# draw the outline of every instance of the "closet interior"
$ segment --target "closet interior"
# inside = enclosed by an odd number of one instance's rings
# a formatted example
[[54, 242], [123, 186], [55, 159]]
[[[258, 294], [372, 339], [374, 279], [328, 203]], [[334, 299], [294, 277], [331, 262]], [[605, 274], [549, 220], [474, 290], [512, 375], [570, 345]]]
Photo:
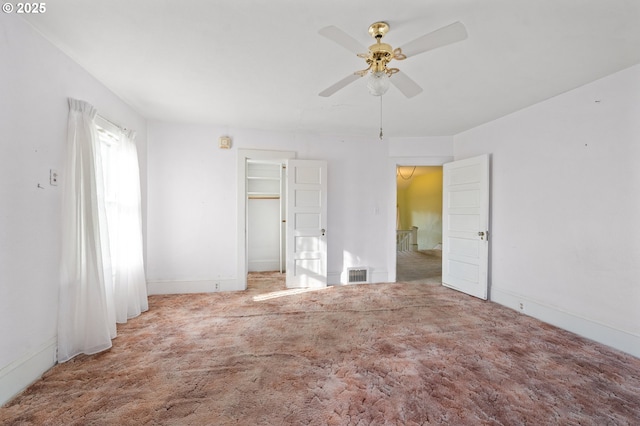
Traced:
[[248, 272], [276, 271], [285, 272], [285, 201], [284, 180], [285, 166], [282, 162], [261, 161], [247, 159], [247, 185], [247, 240]]

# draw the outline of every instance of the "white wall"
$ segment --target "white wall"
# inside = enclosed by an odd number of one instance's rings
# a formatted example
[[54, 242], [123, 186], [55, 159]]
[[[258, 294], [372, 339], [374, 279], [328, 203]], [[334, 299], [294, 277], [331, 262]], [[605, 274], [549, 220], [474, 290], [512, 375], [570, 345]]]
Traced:
[[454, 137], [454, 149], [456, 160], [490, 152], [492, 162], [491, 265], [491, 299], [515, 308], [522, 302], [526, 313], [640, 356], [640, 64], [613, 75]]
[[144, 193], [146, 182], [146, 123], [143, 119], [75, 63], [45, 40], [16, 15], [0, 14], [0, 172], [0, 287], [0, 404], [34, 380], [55, 362], [60, 236], [61, 185], [49, 186], [49, 169], [57, 169], [64, 179], [64, 159], [68, 110], [67, 97], [83, 99], [93, 104], [103, 116], [137, 131]]
[[284, 241], [281, 237], [284, 229], [281, 216], [281, 199], [274, 199], [258, 198], [248, 200], [246, 207], [247, 213], [247, 259], [249, 271], [279, 271], [282, 266], [281, 252], [280, 248]]
[[395, 160], [401, 165], [433, 165], [431, 160], [427, 162], [430, 164], [414, 164], [415, 158], [441, 158], [448, 161], [453, 154], [453, 137], [449, 136], [440, 136], [436, 137], [402, 137], [390, 138], [389, 149], [388, 155]]
[[[372, 276], [379, 281], [387, 281], [386, 242], [387, 203], [396, 203], [383, 189], [388, 146], [386, 141], [326, 136], [304, 135], [210, 126], [149, 122], [149, 199], [148, 276], [150, 292], [212, 291], [216, 282], [222, 290], [238, 289], [237, 225], [237, 149], [295, 151], [299, 159], [322, 159], [328, 161], [328, 270], [330, 283], [339, 283], [341, 274], [348, 266], [368, 266], [372, 268]], [[218, 149], [218, 138], [221, 134], [233, 137], [232, 150]]]

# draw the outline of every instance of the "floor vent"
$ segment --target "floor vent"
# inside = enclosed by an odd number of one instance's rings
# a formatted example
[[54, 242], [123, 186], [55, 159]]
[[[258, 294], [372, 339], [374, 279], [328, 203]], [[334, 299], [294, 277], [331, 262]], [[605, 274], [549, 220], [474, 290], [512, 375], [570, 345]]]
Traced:
[[348, 280], [348, 284], [361, 283], [368, 283], [368, 268], [347, 268]]

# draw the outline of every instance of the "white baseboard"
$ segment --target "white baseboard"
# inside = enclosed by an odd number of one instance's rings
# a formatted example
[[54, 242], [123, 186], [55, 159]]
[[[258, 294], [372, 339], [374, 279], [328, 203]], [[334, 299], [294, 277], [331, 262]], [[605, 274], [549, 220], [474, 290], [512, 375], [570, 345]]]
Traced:
[[[241, 291], [245, 289], [240, 286], [237, 279], [218, 279], [214, 280], [195, 280], [173, 281], [147, 280], [147, 291], [149, 295], [174, 294], [209, 293], [223, 291]], [[346, 284], [343, 279], [346, 281], [346, 275], [342, 272], [329, 272], [327, 275], [327, 285], [339, 285]], [[379, 271], [371, 270], [369, 283], [380, 283], [389, 282], [388, 277], [388, 271]]]
[[266, 271], [280, 271], [280, 261], [277, 259], [266, 259], [264, 260], [248, 260], [248, 270], [251, 271], [261, 272]]
[[53, 337], [38, 347], [31, 351], [26, 353], [8, 365], [0, 369], [0, 407], [8, 402], [15, 396], [41, 377], [44, 373], [56, 364], [57, 346], [57, 338]]
[[514, 293], [498, 289], [491, 289], [491, 301], [495, 302], [545, 322], [606, 345], [640, 358], [640, 336], [588, 319], [572, 314], [527, 298]]
[[371, 272], [371, 280], [369, 280], [373, 283], [387, 283], [389, 282], [388, 271], [384, 270], [374, 270], [372, 271]]
[[202, 280], [180, 281], [147, 281], [147, 291], [149, 295], [172, 294], [208, 293], [224, 291], [234, 291], [243, 290], [235, 279], [218, 279], [214, 280]]

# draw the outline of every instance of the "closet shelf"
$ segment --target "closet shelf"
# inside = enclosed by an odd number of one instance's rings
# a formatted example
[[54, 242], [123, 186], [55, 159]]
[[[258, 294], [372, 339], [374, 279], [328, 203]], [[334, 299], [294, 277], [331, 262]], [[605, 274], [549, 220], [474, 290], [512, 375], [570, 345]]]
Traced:
[[265, 180], [280, 181], [280, 177], [273, 177], [255, 176], [247, 176], [247, 179], [250, 180]]
[[247, 195], [249, 199], [280, 199], [280, 194], [276, 193], [255, 192], [247, 192]]

